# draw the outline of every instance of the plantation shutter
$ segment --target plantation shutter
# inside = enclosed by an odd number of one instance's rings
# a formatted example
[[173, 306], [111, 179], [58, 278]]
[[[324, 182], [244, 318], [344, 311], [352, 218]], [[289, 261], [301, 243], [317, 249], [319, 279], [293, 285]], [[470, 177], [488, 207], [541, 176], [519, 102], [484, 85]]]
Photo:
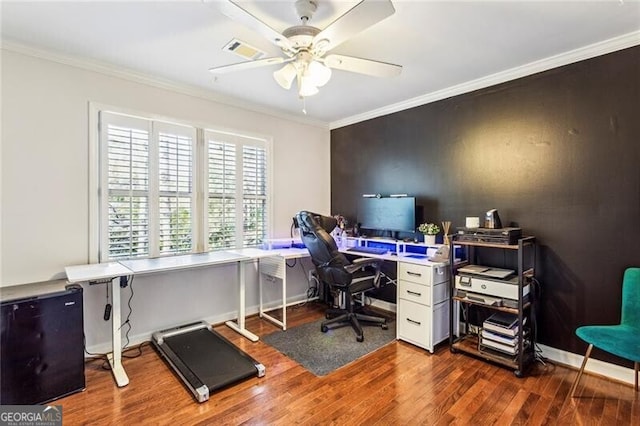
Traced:
[[216, 250], [236, 247], [236, 174], [237, 170], [236, 163], [236, 148], [235, 144], [209, 139], [207, 143], [208, 147], [208, 214], [207, 218], [208, 232], [208, 245], [210, 250]]
[[93, 163], [92, 175], [97, 177], [97, 201], [93, 206], [90, 221], [100, 228], [95, 234], [98, 262], [106, 262], [120, 259], [165, 256], [261, 245], [268, 233], [269, 202], [269, 141], [261, 138], [199, 128], [115, 112], [99, 111], [99, 160]]
[[208, 211], [208, 246], [209, 250], [256, 246], [262, 243], [267, 233], [267, 172], [268, 161], [265, 141], [236, 135], [207, 131], [205, 137], [208, 149], [208, 185], [207, 189]]
[[194, 162], [195, 130], [191, 127], [173, 125], [165, 123], [154, 123], [155, 136], [158, 143], [158, 176], [157, 219], [158, 255], [176, 254], [192, 252], [194, 248], [193, 230], [195, 201], [194, 186]]
[[266, 208], [267, 197], [266, 188], [266, 149], [263, 147], [244, 145], [243, 151], [243, 246], [255, 246], [262, 243], [266, 235], [266, 219], [267, 221]]
[[107, 164], [103, 169], [106, 194], [102, 199], [101, 208], [105, 219], [101, 232], [105, 237], [101, 239], [101, 260], [124, 258], [147, 257], [150, 252], [149, 193], [149, 172], [150, 164], [149, 147], [150, 129], [147, 121], [105, 113], [101, 113], [102, 124], [101, 128], [103, 145], [101, 148]]

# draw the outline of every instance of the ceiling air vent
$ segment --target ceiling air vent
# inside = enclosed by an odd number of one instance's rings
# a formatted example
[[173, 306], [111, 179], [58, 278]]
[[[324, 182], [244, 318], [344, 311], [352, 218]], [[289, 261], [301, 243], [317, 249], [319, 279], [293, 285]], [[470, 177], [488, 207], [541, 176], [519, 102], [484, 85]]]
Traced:
[[223, 51], [228, 51], [248, 60], [254, 60], [262, 58], [266, 53], [244, 42], [237, 39], [233, 39], [223, 47]]

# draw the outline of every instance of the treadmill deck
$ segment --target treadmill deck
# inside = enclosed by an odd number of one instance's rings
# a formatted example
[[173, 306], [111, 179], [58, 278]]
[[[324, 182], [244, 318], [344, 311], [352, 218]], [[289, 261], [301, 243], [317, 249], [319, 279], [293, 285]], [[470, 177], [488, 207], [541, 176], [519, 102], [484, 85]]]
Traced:
[[193, 394], [198, 402], [206, 402], [213, 391], [253, 376], [263, 377], [265, 373], [265, 367], [238, 348], [204, 322], [197, 322], [153, 333], [153, 344]]

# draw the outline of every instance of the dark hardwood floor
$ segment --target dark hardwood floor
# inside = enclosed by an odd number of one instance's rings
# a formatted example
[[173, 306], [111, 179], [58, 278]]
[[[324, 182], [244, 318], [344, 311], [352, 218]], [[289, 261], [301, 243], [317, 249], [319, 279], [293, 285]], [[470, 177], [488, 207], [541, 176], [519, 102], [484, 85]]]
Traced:
[[[487, 424], [640, 425], [640, 396], [629, 386], [586, 374], [583, 378], [576, 398], [567, 397], [576, 371], [551, 364], [535, 366], [526, 378], [518, 379], [509, 370], [460, 354], [452, 354], [444, 344], [433, 354], [404, 342], [396, 341], [324, 377], [318, 377], [261, 341], [252, 343], [221, 324], [215, 329], [266, 366], [266, 377], [252, 378], [213, 394], [207, 403], [198, 404], [150, 345], [143, 346], [141, 356], [123, 361], [131, 383], [123, 388], [117, 388], [100, 360], [89, 361], [86, 366], [87, 387], [85, 391], [56, 401], [63, 406], [64, 424], [124, 424], [255, 425], [326, 424], [345, 425]], [[320, 305], [309, 304], [288, 309], [288, 322], [290, 327], [323, 317], [323, 309]], [[257, 317], [247, 319], [247, 328], [262, 337], [278, 329]]]

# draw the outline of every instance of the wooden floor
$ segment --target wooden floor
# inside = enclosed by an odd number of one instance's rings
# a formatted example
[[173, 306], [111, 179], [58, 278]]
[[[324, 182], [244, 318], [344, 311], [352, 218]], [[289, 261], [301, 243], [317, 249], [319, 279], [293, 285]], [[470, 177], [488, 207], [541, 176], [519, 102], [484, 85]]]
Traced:
[[[131, 383], [123, 388], [116, 388], [109, 371], [104, 370], [102, 361], [88, 362], [86, 368], [86, 391], [55, 401], [63, 406], [64, 424], [134, 425], [138, 424], [207, 425], [289, 425], [293, 424], [376, 425], [493, 424], [640, 425], [640, 398], [630, 386], [587, 375], [583, 376], [578, 398], [568, 398], [568, 391], [577, 372], [560, 366], [536, 366], [527, 378], [517, 379], [510, 371], [461, 354], [452, 354], [444, 344], [433, 354], [404, 342], [396, 341], [324, 377], [317, 377], [263, 342], [251, 343], [222, 325], [215, 329], [266, 366], [266, 377], [255, 377], [213, 394], [207, 402], [199, 404], [166, 365], [151, 346], [144, 346], [140, 357], [123, 361]], [[321, 305], [310, 304], [288, 310], [289, 327], [319, 319], [324, 314]], [[278, 329], [274, 326], [256, 317], [247, 319], [247, 328], [262, 337]]]

